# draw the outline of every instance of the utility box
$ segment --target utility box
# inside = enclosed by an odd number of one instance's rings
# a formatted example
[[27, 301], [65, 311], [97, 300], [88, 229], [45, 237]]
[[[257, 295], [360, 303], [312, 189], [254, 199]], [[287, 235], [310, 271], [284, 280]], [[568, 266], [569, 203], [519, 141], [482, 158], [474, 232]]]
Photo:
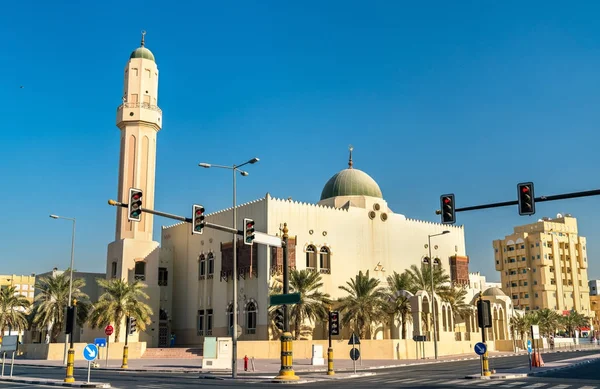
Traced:
[[221, 337], [217, 338], [213, 337], [205, 337], [204, 344], [202, 366], [202, 370], [231, 370], [232, 356], [232, 338], [226, 337]]
[[312, 352], [311, 365], [324, 365], [325, 363], [323, 356], [323, 346], [321, 345], [313, 345], [312, 348]]

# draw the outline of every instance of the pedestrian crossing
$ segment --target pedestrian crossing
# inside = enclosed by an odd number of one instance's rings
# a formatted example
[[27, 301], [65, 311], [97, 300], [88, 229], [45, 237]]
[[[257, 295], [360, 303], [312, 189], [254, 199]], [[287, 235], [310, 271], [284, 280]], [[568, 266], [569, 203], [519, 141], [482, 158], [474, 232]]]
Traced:
[[361, 383], [369, 383], [375, 385], [391, 385], [425, 386], [437, 386], [450, 387], [455, 386], [459, 387], [492, 388], [527, 389], [600, 389], [600, 382], [598, 386], [575, 384], [539, 383], [533, 383], [532, 381], [506, 380], [490, 380], [468, 379], [457, 379], [453, 380], [443, 379], [413, 378], [398, 378], [394, 379], [390, 377], [380, 376], [381, 377], [375, 376], [363, 379], [360, 379]]

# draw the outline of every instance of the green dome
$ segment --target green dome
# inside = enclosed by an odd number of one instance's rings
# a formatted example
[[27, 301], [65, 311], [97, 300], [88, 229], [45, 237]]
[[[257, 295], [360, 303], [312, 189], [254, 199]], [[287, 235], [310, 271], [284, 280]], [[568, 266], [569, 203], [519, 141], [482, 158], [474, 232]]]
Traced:
[[368, 196], [380, 198], [383, 198], [381, 190], [378, 184], [367, 174], [360, 170], [354, 169], [352, 167], [343, 170], [331, 177], [325, 185], [321, 194], [321, 200], [339, 196]]
[[143, 46], [136, 49], [131, 53], [130, 58], [130, 59], [139, 58], [147, 59], [152, 61], [156, 63], [155, 58], [152, 52]]

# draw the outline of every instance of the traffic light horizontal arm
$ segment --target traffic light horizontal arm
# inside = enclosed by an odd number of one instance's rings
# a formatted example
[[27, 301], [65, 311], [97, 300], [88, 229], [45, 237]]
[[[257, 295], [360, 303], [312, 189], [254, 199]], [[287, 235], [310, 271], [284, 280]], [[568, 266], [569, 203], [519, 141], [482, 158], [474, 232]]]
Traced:
[[[600, 189], [586, 191], [546, 196], [535, 197], [534, 200], [536, 202], [541, 202], [559, 200], [567, 199], [600, 195]], [[455, 212], [469, 211], [476, 210], [492, 208], [514, 205], [518, 205], [518, 200], [513, 201], [509, 201], [496, 203], [492, 203], [474, 206], [465, 207], [461, 208], [456, 208]], [[441, 210], [436, 210], [436, 214], [441, 214]]]
[[[144, 208], [140, 208], [141, 211], [155, 215], [168, 218], [185, 222], [192, 223], [192, 218], [188, 218], [172, 214], [154, 210]], [[205, 223], [205, 228], [211, 228], [230, 233], [234, 233], [234, 232], [238, 235], [243, 235], [243, 231], [234, 229], [229, 227], [219, 225], [211, 223]], [[109, 205], [122, 207], [127, 208], [128, 204], [126, 203], [118, 202], [114, 200], [109, 200], [108, 203]]]

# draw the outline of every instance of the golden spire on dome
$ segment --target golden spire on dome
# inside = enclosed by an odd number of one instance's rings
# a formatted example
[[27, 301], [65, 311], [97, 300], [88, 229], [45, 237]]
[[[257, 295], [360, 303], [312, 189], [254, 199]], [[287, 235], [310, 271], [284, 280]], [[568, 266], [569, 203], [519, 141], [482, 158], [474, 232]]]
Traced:
[[141, 41], [141, 47], [144, 47], [145, 43], [145, 39], [146, 31], [144, 30], [141, 31], [142, 36]]
[[350, 170], [351, 169], [353, 168], [353, 163], [352, 156], [353, 146], [351, 145], [349, 145], [349, 160], [348, 164]]

